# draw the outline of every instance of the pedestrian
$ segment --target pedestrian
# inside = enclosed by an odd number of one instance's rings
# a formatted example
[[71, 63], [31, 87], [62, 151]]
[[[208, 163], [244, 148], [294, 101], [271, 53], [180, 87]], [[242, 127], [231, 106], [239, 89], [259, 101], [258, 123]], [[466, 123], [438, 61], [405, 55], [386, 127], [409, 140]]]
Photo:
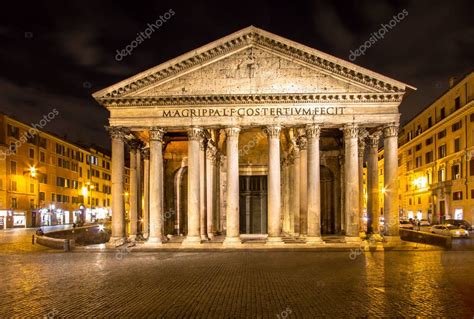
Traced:
[[418, 227], [418, 231], [422, 230], [421, 229], [421, 220], [418, 219], [417, 222]]

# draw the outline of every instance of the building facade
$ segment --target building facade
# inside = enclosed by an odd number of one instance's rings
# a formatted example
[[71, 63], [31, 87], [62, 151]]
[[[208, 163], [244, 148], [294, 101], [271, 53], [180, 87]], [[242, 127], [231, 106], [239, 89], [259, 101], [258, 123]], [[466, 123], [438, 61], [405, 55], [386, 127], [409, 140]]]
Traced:
[[[137, 235], [136, 225], [141, 221], [148, 244], [161, 244], [166, 234], [181, 234], [185, 236], [183, 244], [198, 244], [220, 234], [225, 234], [224, 244], [238, 244], [245, 236], [266, 235], [268, 244], [281, 244], [283, 233], [298, 236], [310, 244], [322, 242], [321, 234], [343, 234], [347, 241], [357, 240], [361, 224], [364, 199], [363, 190], [363, 161], [366, 147], [372, 169], [367, 172], [367, 181], [374, 190], [373, 181], [378, 179], [378, 142], [382, 140], [385, 147], [385, 198], [386, 235], [398, 235], [397, 153], [398, 107], [406, 91], [413, 88], [405, 84], [257, 28], [249, 27], [95, 93], [94, 98], [110, 111], [109, 130], [112, 141], [112, 240], [124, 240], [126, 227], [124, 208], [123, 171], [126, 144], [130, 153], [130, 208], [131, 238]], [[368, 191], [368, 203], [378, 202], [378, 192]], [[371, 228], [374, 205], [368, 204], [368, 223]], [[137, 164], [144, 167], [142, 180], [136, 169]], [[139, 202], [143, 202], [143, 215], [139, 214]]]
[[111, 158], [107, 152], [79, 146], [42, 131], [38, 129], [39, 125], [28, 125], [5, 115], [0, 115], [0, 228], [21, 227], [34, 227], [79, 222], [83, 218], [86, 222], [109, 219], [111, 206]]
[[[456, 83], [450, 82], [450, 88], [441, 96], [401, 128], [399, 136], [399, 202], [400, 218], [406, 218], [428, 219], [431, 223], [438, 223], [448, 219], [464, 219], [474, 224], [474, 73], [473, 71]], [[379, 166], [383, 167], [383, 150], [380, 154], [381, 161]], [[383, 168], [380, 173], [383, 180]]]

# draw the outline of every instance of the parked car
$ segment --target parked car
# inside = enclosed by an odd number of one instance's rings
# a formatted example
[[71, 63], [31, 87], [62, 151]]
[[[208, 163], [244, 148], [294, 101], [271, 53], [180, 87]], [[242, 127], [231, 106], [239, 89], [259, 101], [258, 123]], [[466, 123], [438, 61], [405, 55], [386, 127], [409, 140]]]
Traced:
[[420, 226], [429, 226], [431, 225], [429, 221], [426, 219], [421, 219], [420, 222]]
[[446, 236], [450, 236], [454, 238], [468, 238], [469, 236], [469, 231], [454, 225], [436, 225], [431, 227], [431, 232], [437, 234]]
[[472, 230], [472, 226], [469, 222], [465, 220], [464, 220], [449, 219], [445, 220], [444, 224], [448, 224], [453, 225], [464, 228], [465, 229], [470, 231]]
[[410, 221], [406, 220], [400, 220], [399, 224], [399, 228], [408, 229], [409, 229], [413, 230], [414, 228], [413, 224]]

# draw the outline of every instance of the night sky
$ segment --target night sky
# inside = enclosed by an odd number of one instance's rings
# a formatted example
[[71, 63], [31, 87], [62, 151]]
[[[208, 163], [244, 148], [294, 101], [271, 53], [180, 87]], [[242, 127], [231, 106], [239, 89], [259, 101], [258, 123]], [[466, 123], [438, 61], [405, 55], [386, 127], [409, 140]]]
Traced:
[[[60, 115], [47, 126], [46, 130], [72, 141], [109, 147], [109, 139], [103, 127], [107, 124], [108, 112], [91, 97], [92, 93], [247, 26], [252, 25], [349, 61], [350, 50], [354, 50], [369, 39], [370, 35], [405, 9], [409, 14], [353, 63], [419, 88], [405, 99], [401, 106], [402, 122], [409, 119], [446, 90], [450, 76], [460, 76], [474, 69], [474, 1], [281, 1], [220, 1], [212, 2], [190, 1], [15, 1], [2, 4], [0, 15], [0, 111], [28, 123], [36, 123], [46, 114], [56, 107]], [[175, 15], [121, 61], [115, 61], [116, 50], [121, 50], [147, 28], [147, 23], [152, 23], [171, 8]]]

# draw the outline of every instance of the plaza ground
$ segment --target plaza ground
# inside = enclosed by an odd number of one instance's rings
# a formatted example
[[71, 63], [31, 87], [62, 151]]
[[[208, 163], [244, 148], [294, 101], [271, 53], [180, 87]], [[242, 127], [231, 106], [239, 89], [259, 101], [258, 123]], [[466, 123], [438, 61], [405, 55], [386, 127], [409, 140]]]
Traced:
[[0, 286], [0, 317], [146, 317], [185, 318], [301, 318], [328, 317], [335, 318], [420, 316], [462, 318], [473, 318], [474, 311], [474, 273], [472, 269], [474, 250], [401, 250], [364, 252], [351, 259], [351, 251], [238, 251], [227, 250], [209, 252], [201, 251], [139, 252], [122, 249], [102, 251], [79, 251], [68, 253], [53, 251], [31, 243], [32, 230], [19, 229], [0, 232], [0, 267], [3, 275]]

